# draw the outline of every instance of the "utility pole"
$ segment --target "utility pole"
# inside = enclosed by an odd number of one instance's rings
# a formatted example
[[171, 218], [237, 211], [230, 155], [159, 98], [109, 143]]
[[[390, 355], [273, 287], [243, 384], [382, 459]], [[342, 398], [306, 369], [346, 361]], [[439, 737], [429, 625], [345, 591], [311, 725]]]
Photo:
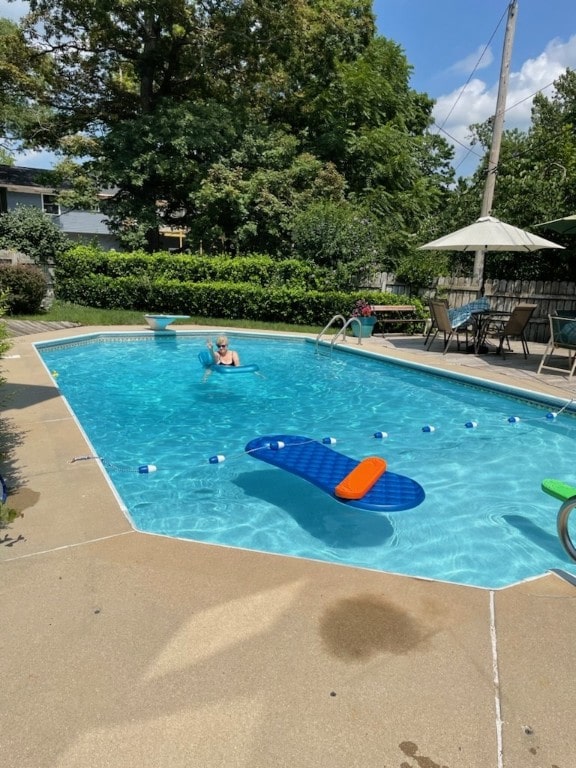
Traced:
[[[492, 138], [480, 217], [485, 217], [490, 215], [492, 207], [503, 129], [510, 67], [517, 12], [517, 0], [512, 0], [509, 5], [501, 65], [499, 84], [495, 114], [493, 120]], [[483, 284], [484, 263], [485, 251], [476, 251], [473, 274], [474, 282], [481, 292]]]

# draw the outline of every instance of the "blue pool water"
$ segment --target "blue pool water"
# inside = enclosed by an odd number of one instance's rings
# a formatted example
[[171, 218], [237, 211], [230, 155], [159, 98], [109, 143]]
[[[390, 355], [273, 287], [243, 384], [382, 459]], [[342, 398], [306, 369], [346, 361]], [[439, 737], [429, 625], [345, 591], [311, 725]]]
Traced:
[[[539, 490], [545, 476], [575, 482], [574, 459], [576, 417], [565, 411], [554, 421], [545, 414], [558, 408], [371, 357], [338, 350], [316, 355], [315, 345], [302, 339], [275, 339], [245, 335], [231, 339], [244, 363], [258, 363], [261, 374], [211, 375], [206, 382], [196, 355], [204, 348], [205, 336], [172, 334], [79, 337], [70, 343], [38, 345], [39, 353], [76, 415], [138, 529], [188, 539], [494, 588], [559, 568], [575, 572], [555, 533], [558, 502]], [[244, 446], [256, 436], [277, 433], [337, 438], [336, 449], [356, 459], [376, 454], [386, 458], [389, 470], [415, 479], [426, 491], [426, 500], [415, 509], [385, 515], [349, 509], [300, 478], [245, 455]], [[157, 465], [155, 474], [139, 474], [139, 465]], [[209, 464], [209, 458], [219, 453], [227, 458], [222, 464]], [[389, 433], [384, 441], [372, 437], [378, 429]], [[479, 424], [474, 430], [463, 426], [470, 420]], [[422, 432], [423, 425], [434, 425], [435, 432]], [[521, 417], [519, 423], [509, 424], [510, 415]]]

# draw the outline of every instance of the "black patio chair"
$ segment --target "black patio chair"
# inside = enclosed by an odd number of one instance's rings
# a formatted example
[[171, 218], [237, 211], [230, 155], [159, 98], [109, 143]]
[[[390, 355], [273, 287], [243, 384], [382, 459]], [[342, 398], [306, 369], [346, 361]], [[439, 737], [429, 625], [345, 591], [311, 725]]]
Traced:
[[499, 339], [499, 345], [497, 351], [504, 359], [504, 343], [506, 342], [509, 351], [511, 351], [510, 338], [515, 337], [521, 340], [524, 358], [527, 359], [529, 352], [525, 331], [532, 316], [537, 307], [537, 304], [518, 304], [507, 319], [490, 328], [490, 331], [496, 335]]

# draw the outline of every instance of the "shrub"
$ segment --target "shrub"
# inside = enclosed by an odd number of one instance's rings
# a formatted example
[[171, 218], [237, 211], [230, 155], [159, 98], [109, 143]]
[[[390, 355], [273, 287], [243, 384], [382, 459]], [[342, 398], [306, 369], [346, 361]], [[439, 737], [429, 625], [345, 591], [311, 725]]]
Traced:
[[[6, 326], [4, 323], [0, 323], [0, 358], [9, 350], [11, 345], [8, 336], [8, 331]], [[6, 313], [7, 303], [7, 293], [0, 288], [0, 318]], [[4, 379], [0, 378], [0, 384], [4, 383]]]
[[[183, 314], [197, 316], [283, 322], [299, 325], [323, 325], [335, 314], [348, 316], [354, 301], [361, 298], [372, 304], [405, 303], [405, 297], [376, 292], [361, 293], [338, 289], [339, 284], [331, 271], [297, 259], [274, 260], [267, 256], [255, 254], [243, 257], [174, 255], [167, 253], [146, 254], [142, 252], [123, 254], [104, 252], [94, 246], [73, 246], [57, 263], [55, 291], [59, 300], [89, 307]], [[421, 310], [420, 301], [411, 299], [414, 304]]]
[[0, 290], [6, 292], [6, 310], [8, 314], [34, 314], [39, 311], [47, 289], [47, 281], [44, 275], [38, 268], [28, 265], [0, 265]]
[[[6, 502], [6, 488], [3, 479], [0, 478], [1, 487], [0, 488], [0, 528], [4, 527], [21, 515], [21, 513], [9, 507]], [[8, 332], [4, 323], [0, 323], [0, 358], [10, 347], [10, 343], [8, 337]], [[4, 315], [6, 307], [6, 294], [0, 291], [0, 318]], [[5, 380], [0, 377], [0, 385], [5, 385]], [[6, 458], [3, 452], [0, 455], [1, 460]], [[0, 402], [3, 404], [3, 398]]]
[[292, 235], [294, 247], [296, 254], [320, 267], [332, 270], [332, 284], [341, 290], [353, 290], [361, 287], [380, 264], [385, 247], [385, 239], [382, 225], [372, 213], [361, 206], [343, 202], [325, 201], [314, 203], [295, 217]]
[[15, 210], [0, 214], [0, 248], [18, 251], [25, 254], [36, 263], [48, 263], [53, 261], [70, 246], [70, 240], [59, 228], [40, 208], [24, 206], [19, 206]]
[[196, 283], [207, 282], [220, 282], [251, 283], [263, 286], [294, 286], [315, 288], [319, 286], [321, 269], [298, 259], [277, 260], [265, 255], [255, 254], [239, 257], [231, 257], [226, 255], [210, 256], [172, 254], [164, 252], [149, 254], [139, 251], [131, 253], [107, 252], [93, 246], [77, 245], [59, 257], [56, 267], [56, 282], [73, 278], [84, 278], [89, 275], [100, 275], [113, 278], [146, 277], [151, 280], [164, 278]]
[[0, 528], [5, 526], [12, 522], [17, 518], [22, 516], [22, 513], [10, 507], [4, 502], [0, 501]]

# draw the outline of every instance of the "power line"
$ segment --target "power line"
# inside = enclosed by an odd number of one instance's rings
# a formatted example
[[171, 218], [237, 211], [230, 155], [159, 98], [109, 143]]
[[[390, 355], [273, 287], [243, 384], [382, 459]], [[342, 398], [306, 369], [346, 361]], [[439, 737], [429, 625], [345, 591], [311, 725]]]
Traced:
[[507, 15], [507, 11], [502, 14], [502, 15], [497, 25], [488, 42], [485, 46], [479, 58], [465, 83], [462, 87], [451, 108], [444, 119], [442, 126], [439, 127], [441, 130], [456, 107], [461, 97], [462, 97], [472, 78], [475, 74], [498, 29], [501, 26], [503, 18]]
[[[466, 150], [466, 154], [458, 163], [455, 167], [455, 172], [468, 159], [471, 154], [479, 159], [483, 159], [486, 153], [480, 154], [473, 150], [471, 146], [465, 144], [452, 135], [441, 126], [435, 122], [431, 125], [444, 134], [454, 143]], [[543, 92], [554, 85], [554, 80], [546, 85], [506, 108], [505, 113], [507, 113], [526, 101], [533, 99], [538, 94]], [[520, 157], [526, 152], [518, 152], [513, 157]], [[548, 144], [555, 140], [556, 137], [552, 137], [545, 143]], [[447, 119], [445, 119], [442, 125], [444, 125]]]
[[[472, 155], [479, 159], [483, 158], [486, 153], [480, 154], [473, 150], [471, 146], [465, 144], [445, 130], [444, 127], [464, 94], [484, 57], [504, 19], [508, 15], [509, 5], [500, 18], [487, 44], [485, 45], [479, 58], [465, 83], [460, 90], [454, 102], [440, 125], [435, 122], [431, 125], [440, 132], [446, 135], [451, 141], [466, 150], [466, 153], [454, 168], [455, 171]], [[535, 95], [554, 85], [553, 81], [534, 93], [522, 99], [505, 109], [506, 113], [528, 100], [533, 99]]]

